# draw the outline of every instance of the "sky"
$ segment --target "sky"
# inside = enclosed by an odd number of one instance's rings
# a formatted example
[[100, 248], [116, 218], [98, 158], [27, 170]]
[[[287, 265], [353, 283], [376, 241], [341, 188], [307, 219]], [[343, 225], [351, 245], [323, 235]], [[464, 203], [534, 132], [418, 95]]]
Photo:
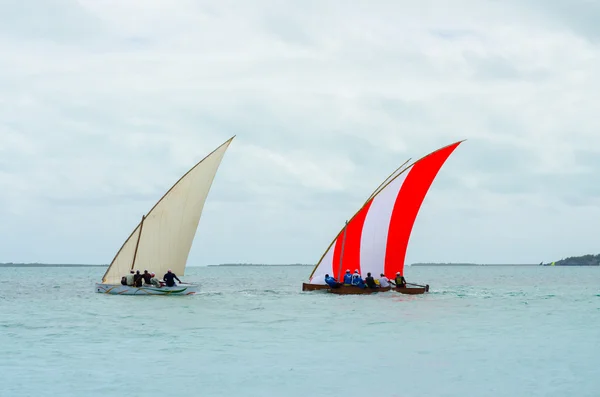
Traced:
[[320, 1], [62, 0], [2, 0], [0, 8], [0, 262], [108, 264], [139, 221], [172, 184], [193, 165], [230, 137], [236, 135], [224, 158], [209, 194], [188, 262], [190, 266], [237, 262], [268, 263], [316, 263], [343, 225], [373, 191], [398, 165], [458, 140], [466, 139], [447, 161], [431, 187], [416, 220], [407, 253], [407, 262], [540, 263], [575, 255], [600, 252], [600, 115], [600, 3], [581, 0], [526, 0]]

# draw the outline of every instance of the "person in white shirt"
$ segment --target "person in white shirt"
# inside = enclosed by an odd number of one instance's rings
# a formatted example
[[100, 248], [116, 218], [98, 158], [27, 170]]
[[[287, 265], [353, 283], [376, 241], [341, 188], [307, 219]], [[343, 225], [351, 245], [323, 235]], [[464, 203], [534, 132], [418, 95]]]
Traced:
[[389, 281], [389, 280], [383, 273], [381, 274], [379, 279], [380, 285], [382, 288], [386, 288], [390, 286]]
[[134, 278], [135, 274], [134, 270], [130, 270], [130, 275], [129, 273], [126, 277], [126, 282], [128, 286], [133, 286], [134, 284]]

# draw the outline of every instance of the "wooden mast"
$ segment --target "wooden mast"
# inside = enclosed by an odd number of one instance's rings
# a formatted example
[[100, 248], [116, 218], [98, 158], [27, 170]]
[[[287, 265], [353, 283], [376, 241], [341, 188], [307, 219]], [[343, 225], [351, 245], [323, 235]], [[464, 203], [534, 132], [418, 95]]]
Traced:
[[338, 278], [339, 278], [338, 282], [340, 282], [342, 275], [343, 264], [343, 260], [345, 244], [348, 221], [346, 220], [342, 242], [341, 252], [339, 264]]
[[134, 268], [136, 258], [140, 240], [142, 234], [144, 219], [145, 219], [145, 215], [143, 215], [142, 218], [140, 225], [140, 231], [139, 231], [135, 249], [131, 267], [131, 270], [135, 269]]

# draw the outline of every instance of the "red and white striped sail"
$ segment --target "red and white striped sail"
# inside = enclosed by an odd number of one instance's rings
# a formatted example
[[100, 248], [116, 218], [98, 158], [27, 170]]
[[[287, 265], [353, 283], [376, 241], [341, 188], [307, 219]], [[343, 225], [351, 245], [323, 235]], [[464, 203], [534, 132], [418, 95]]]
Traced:
[[413, 225], [419, 210], [428, 190], [440, 169], [450, 155], [462, 141], [460, 141], [430, 153], [388, 179], [384, 187], [376, 191], [340, 232], [318, 263], [310, 277], [310, 284], [324, 284], [324, 277], [326, 273], [340, 280], [346, 270], [353, 272], [357, 268], [363, 277], [369, 272], [376, 278], [382, 273], [391, 278], [395, 277], [396, 272], [403, 274], [406, 253]]

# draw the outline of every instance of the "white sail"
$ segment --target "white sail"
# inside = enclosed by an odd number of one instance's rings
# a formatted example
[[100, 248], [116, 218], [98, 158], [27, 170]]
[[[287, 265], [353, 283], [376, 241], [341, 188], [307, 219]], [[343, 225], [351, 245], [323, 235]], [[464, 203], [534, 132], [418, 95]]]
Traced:
[[196, 165], [187, 173], [164, 195], [135, 228], [133, 232], [116, 255], [104, 276], [102, 282], [110, 284], [119, 284], [122, 276], [128, 274], [131, 269], [154, 272], [160, 279], [169, 268], [178, 276], [184, 275], [188, 257], [206, 199], [219, 166], [226, 151], [233, 138], [232, 137]]

